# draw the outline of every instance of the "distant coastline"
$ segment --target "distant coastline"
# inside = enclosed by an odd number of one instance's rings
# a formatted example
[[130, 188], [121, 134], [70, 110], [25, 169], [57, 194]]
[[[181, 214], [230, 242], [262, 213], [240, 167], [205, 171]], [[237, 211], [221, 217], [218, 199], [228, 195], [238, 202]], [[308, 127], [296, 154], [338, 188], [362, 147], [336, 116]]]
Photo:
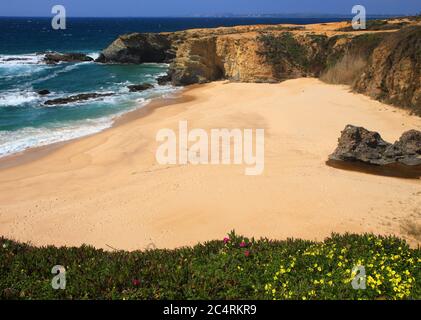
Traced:
[[[341, 19], [348, 19], [354, 16], [350, 14], [323, 14], [313, 13], [306, 14], [300, 13], [282, 14], [284, 13], [276, 14], [233, 14], [228, 13], [224, 14], [197, 14], [185, 15], [141, 16], [69, 16], [70, 19], [168, 19], [204, 18], [280, 18], [284, 19], [293, 18], [300, 18], [307, 19], [305, 18], [316, 19], [330, 18]], [[415, 14], [407, 13], [397, 13], [395, 14], [368, 14], [367, 18], [371, 19], [392, 18], [407, 17], [412, 16]], [[51, 19], [51, 16], [0, 16], [0, 18], [17, 18], [15, 19], [24, 18], [46, 18]]]

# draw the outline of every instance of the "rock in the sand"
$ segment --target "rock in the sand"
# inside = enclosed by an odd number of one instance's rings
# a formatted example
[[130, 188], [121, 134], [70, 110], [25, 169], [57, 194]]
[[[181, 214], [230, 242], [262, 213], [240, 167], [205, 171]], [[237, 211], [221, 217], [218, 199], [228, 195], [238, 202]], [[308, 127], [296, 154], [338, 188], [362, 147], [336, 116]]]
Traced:
[[338, 161], [359, 162], [375, 165], [403, 164], [409, 166], [414, 166], [421, 165], [421, 131], [411, 130], [404, 133], [398, 141], [393, 144], [387, 142], [382, 139], [379, 133], [368, 130], [364, 128], [351, 125], [347, 125], [343, 131], [338, 141], [338, 146], [334, 153], [329, 156], [330, 160]]
[[45, 89], [37, 91], [38, 94], [42, 96], [47, 95], [51, 93], [49, 90]]
[[59, 53], [54, 52], [50, 53], [47, 53], [44, 58], [43, 61], [47, 64], [56, 64], [60, 62], [86, 62], [93, 61], [94, 59], [82, 53]]
[[390, 144], [382, 139], [379, 133], [366, 130], [365, 128], [347, 125], [341, 134], [341, 136], [338, 141], [338, 146], [332, 155], [328, 156], [330, 160], [348, 161], [361, 161], [365, 163], [378, 164], [383, 164], [382, 162], [383, 154], [390, 145]]
[[411, 130], [404, 133], [397, 142], [396, 142], [385, 151], [385, 157], [388, 159], [398, 159], [400, 163], [407, 165], [421, 165], [421, 132], [416, 130]]
[[153, 85], [148, 83], [142, 83], [144, 84], [130, 85], [126, 87], [128, 87], [130, 92], [138, 92], [147, 90], [153, 88]]
[[84, 94], [80, 94], [63, 98], [54, 99], [52, 100], [48, 100], [44, 102], [44, 105], [60, 105], [78, 102], [80, 101], [84, 101], [92, 99], [96, 99], [100, 98], [115, 95], [112, 93], [86, 93]]

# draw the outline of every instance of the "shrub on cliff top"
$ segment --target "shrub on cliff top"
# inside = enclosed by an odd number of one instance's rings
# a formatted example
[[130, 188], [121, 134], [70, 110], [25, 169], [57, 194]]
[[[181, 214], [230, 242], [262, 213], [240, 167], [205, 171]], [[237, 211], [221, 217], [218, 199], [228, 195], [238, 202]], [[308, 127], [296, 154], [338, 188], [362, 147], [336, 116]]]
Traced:
[[305, 72], [308, 67], [307, 53], [308, 54], [307, 48], [304, 45], [300, 44], [291, 32], [284, 32], [280, 34], [265, 33], [258, 36], [258, 40], [261, 45], [261, 50], [257, 53], [264, 57], [269, 64], [273, 66], [275, 76], [281, 79], [286, 78], [285, 73], [289, 73], [287, 79], [291, 73], [293, 73], [291, 69], [297, 69], [298, 73], [300, 71]]
[[[299, 240], [273, 241], [266, 239], [250, 239], [231, 233], [226, 239], [174, 250], [155, 250], [129, 252], [121, 251], [107, 252], [87, 246], [77, 248], [35, 247], [0, 238], [0, 299], [421, 299], [421, 250], [409, 248], [404, 241], [394, 237], [381, 237], [370, 235], [335, 235], [321, 243]], [[52, 277], [51, 270], [54, 265], [63, 265], [66, 270], [66, 288], [62, 290], [53, 290], [51, 284]], [[364, 265], [366, 272], [366, 290], [354, 290], [351, 284], [355, 265]]]

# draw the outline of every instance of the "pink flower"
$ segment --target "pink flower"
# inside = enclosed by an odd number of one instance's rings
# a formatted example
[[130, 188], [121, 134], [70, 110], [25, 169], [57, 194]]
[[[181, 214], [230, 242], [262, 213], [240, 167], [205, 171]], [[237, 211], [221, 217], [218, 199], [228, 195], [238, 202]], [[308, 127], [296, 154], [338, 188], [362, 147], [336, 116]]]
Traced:
[[133, 278], [132, 283], [134, 286], [139, 286], [140, 284], [140, 280], [138, 279], [134, 279]]
[[226, 236], [223, 240], [225, 245], [226, 244], [228, 243], [230, 239], [227, 237]]
[[240, 244], [240, 248], [241, 246], [242, 248], [247, 246], [245, 242], [243, 240]]
[[249, 257], [250, 253], [250, 251], [246, 250], [245, 253], [244, 253], [246, 257]]

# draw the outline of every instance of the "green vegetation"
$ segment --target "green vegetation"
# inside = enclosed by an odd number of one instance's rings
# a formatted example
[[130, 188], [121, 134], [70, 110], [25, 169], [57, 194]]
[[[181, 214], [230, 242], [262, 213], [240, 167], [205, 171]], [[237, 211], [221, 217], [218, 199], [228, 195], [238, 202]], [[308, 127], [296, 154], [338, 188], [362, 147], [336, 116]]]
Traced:
[[326, 66], [320, 76], [321, 80], [327, 83], [353, 85], [358, 80], [370, 61], [372, 53], [386, 37], [391, 35], [387, 33], [374, 33], [355, 36], [354, 37], [347, 35], [336, 36], [329, 40], [329, 47], [332, 48], [336, 42], [345, 37], [350, 37], [350, 40], [339, 50], [325, 50], [329, 52], [326, 58]]
[[372, 53], [374, 49], [378, 47], [381, 42], [388, 36], [391, 34], [387, 33], [372, 33], [370, 34], [366, 34], [360, 35], [353, 37], [350, 43], [349, 49], [352, 53], [357, 54], [363, 55], [367, 57]]
[[[232, 233], [222, 241], [213, 241], [190, 248], [128, 252], [123, 251], [107, 252], [87, 246], [77, 248], [35, 247], [0, 238], [0, 299], [6, 299], [421, 299], [421, 250], [409, 248], [404, 241], [394, 237], [381, 237], [370, 235], [335, 235], [321, 243], [299, 240], [276, 241], [247, 239]], [[54, 265], [63, 265], [66, 269], [66, 290], [53, 290], [51, 286], [52, 275], [51, 270]], [[351, 283], [354, 276], [352, 269], [358, 265], [364, 266], [367, 273], [365, 290], [353, 290]]]
[[382, 41], [390, 34], [387, 33], [375, 33], [371, 34], [365, 34], [356, 36], [342, 35], [332, 37], [329, 41], [328, 47], [331, 48], [333, 47], [335, 43], [344, 38], [351, 38], [344, 47], [339, 50], [331, 50], [328, 54], [326, 60], [326, 64], [327, 70], [335, 66], [339, 62], [347, 55], [362, 58], [360, 59], [368, 60], [375, 48], [377, 48]]
[[273, 66], [276, 76], [282, 79], [287, 71], [292, 68], [307, 69], [309, 64], [307, 58], [308, 51], [306, 46], [300, 44], [291, 32], [284, 32], [278, 35], [270, 33], [264, 33], [259, 36], [258, 40], [261, 44], [262, 51], [259, 52], [260, 55], [264, 56], [267, 62]]

